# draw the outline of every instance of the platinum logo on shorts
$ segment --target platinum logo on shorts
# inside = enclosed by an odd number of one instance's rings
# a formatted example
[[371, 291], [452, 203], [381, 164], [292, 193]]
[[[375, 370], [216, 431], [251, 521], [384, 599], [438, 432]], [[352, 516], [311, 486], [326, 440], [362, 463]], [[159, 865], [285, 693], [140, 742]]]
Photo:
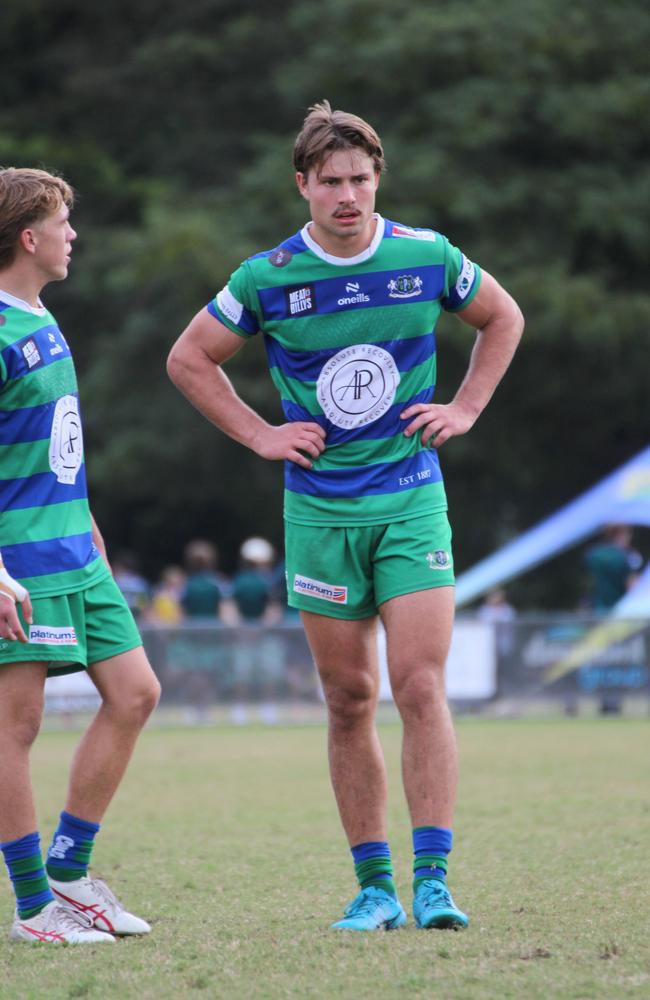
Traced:
[[340, 604], [347, 604], [348, 598], [348, 587], [336, 586], [296, 574], [294, 578], [294, 591], [312, 597]]
[[29, 629], [29, 642], [35, 644], [60, 645], [77, 645], [77, 639], [74, 627], [61, 627], [53, 626], [31, 625]]

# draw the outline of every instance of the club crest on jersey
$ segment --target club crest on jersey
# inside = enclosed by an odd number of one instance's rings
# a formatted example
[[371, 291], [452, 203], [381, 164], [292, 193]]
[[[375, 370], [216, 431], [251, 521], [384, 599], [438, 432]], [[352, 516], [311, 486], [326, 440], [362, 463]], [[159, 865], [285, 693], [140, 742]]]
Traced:
[[292, 259], [293, 255], [289, 250], [279, 247], [270, 254], [268, 260], [275, 267], [281, 268], [288, 265]]
[[400, 275], [395, 279], [391, 279], [388, 283], [389, 297], [402, 299], [409, 298], [421, 295], [423, 282], [419, 276], [405, 275]]
[[30, 337], [20, 345], [21, 351], [27, 365], [30, 370], [42, 362], [42, 358], [35, 341], [34, 338]]
[[285, 290], [285, 294], [287, 309], [290, 316], [296, 316], [305, 315], [316, 311], [316, 305], [315, 290], [313, 285], [304, 285], [306, 286], [287, 288]]
[[439, 570], [449, 569], [451, 565], [451, 558], [450, 553], [444, 550], [437, 550], [434, 552], [428, 552], [426, 556], [428, 563], [430, 569]]

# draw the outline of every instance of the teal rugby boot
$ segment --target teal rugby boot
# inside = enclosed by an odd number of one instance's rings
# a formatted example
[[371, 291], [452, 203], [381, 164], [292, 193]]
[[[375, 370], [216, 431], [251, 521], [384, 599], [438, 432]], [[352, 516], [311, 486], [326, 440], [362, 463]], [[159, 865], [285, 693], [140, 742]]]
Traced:
[[404, 909], [396, 898], [383, 890], [374, 886], [369, 886], [360, 892], [345, 910], [343, 919], [331, 925], [332, 929], [344, 929], [356, 931], [393, 930], [405, 924], [407, 919]]
[[469, 919], [464, 913], [457, 908], [445, 883], [438, 879], [426, 879], [417, 886], [413, 903], [413, 914], [417, 927], [423, 929], [429, 928], [456, 929], [467, 927]]

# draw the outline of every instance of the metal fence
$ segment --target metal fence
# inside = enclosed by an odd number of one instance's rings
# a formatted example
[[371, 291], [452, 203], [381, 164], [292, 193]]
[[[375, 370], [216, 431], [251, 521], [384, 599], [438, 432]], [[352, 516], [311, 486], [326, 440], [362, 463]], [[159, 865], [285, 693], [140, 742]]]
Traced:
[[[586, 697], [614, 702], [623, 698], [650, 698], [650, 621], [609, 623], [580, 615], [524, 616], [511, 622], [488, 623], [468, 614], [457, 618], [447, 672], [448, 694], [453, 703], [477, 708], [500, 702], [522, 700], [555, 700], [566, 707]], [[172, 627], [142, 627], [143, 642], [162, 687], [161, 707], [181, 708], [198, 720], [219, 706], [236, 721], [244, 721], [246, 707], [255, 706], [264, 721], [274, 722], [279, 706], [322, 706], [322, 695], [307, 641], [299, 622], [272, 627], [250, 626], [235, 628], [203, 623]], [[85, 674], [76, 674], [46, 682], [46, 705], [49, 712], [91, 709], [97, 701], [96, 693]], [[380, 632], [378, 646], [381, 675], [381, 699], [389, 703], [391, 696], [383, 637]]]

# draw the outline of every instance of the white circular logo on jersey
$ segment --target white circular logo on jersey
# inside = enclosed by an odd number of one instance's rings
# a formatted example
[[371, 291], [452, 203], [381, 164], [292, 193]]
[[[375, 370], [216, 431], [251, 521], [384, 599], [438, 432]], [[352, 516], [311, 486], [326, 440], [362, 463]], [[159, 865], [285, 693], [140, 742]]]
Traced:
[[399, 372], [392, 355], [380, 347], [369, 344], [359, 344], [341, 350], [324, 365], [317, 380], [317, 399], [329, 421], [339, 428], [353, 429], [367, 425], [382, 416], [393, 403], [400, 378]]
[[83, 450], [81, 424], [77, 398], [72, 395], [65, 395], [58, 400], [55, 408], [51, 432], [49, 455], [50, 468], [56, 475], [58, 483], [74, 484], [83, 458]]

